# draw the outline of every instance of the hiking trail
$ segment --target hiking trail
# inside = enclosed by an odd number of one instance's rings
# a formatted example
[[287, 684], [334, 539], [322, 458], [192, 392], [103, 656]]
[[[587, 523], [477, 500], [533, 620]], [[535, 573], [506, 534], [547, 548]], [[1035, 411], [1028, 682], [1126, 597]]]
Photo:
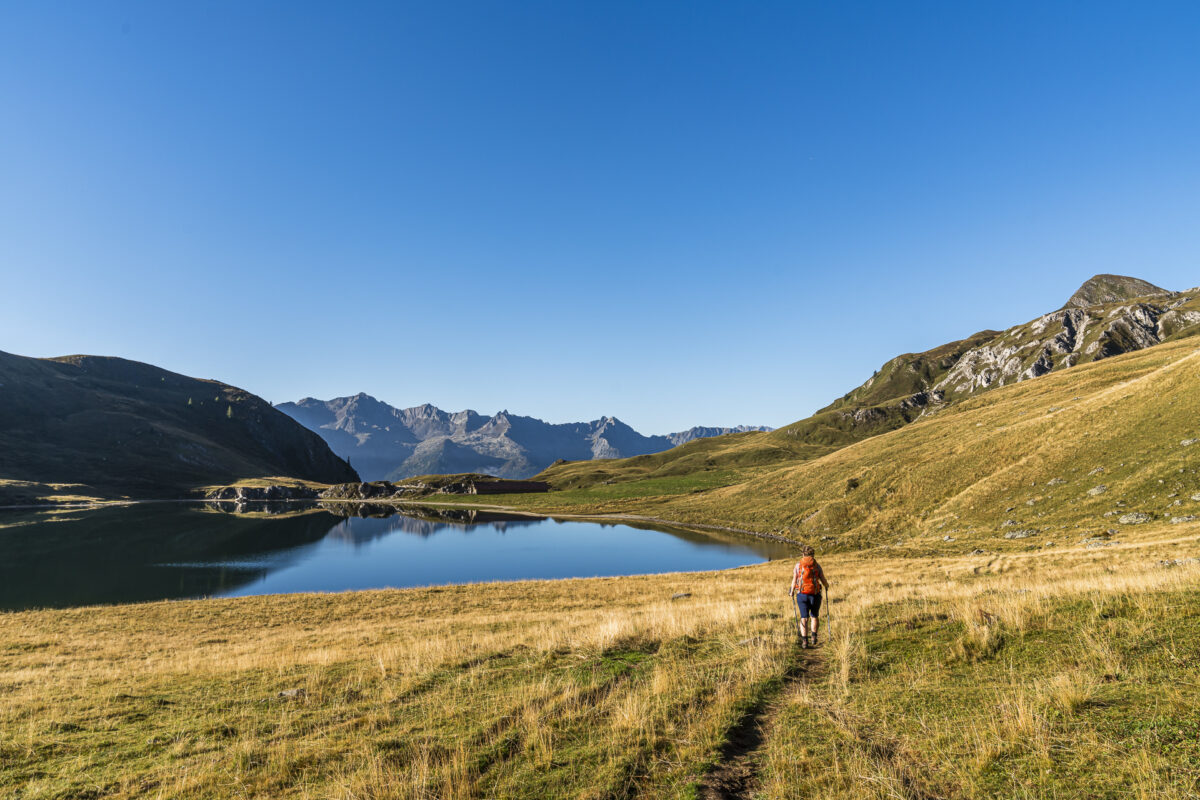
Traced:
[[699, 783], [698, 797], [702, 800], [749, 800], [758, 784], [758, 757], [763, 745], [769, 737], [775, 719], [782, 707], [789, 688], [799, 682], [811, 681], [821, 675], [826, 664], [820, 649], [802, 649], [797, 644], [779, 683], [768, 691], [737, 720], [729, 730], [716, 766], [702, 777]]

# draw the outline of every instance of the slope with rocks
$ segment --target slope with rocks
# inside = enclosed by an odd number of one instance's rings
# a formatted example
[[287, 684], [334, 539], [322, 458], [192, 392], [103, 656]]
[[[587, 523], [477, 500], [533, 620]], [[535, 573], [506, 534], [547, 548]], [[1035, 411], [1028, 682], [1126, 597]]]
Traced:
[[214, 381], [190, 378], [146, 364], [115, 358], [82, 355], [43, 360], [0, 352], [0, 481], [81, 484], [103, 496], [173, 496], [197, 486], [230, 483], [241, 479], [279, 476], [324, 483], [352, 482], [358, 477], [344, 460], [336, 456], [320, 438], [260, 398], [238, 388]]
[[[931, 416], [979, 394], [1065, 369], [1200, 334], [1200, 287], [1174, 293], [1132, 278], [1099, 274], [1082, 285], [1064, 308], [1000, 332], [988, 330], [922, 353], [904, 354], [889, 361], [867, 381], [812, 416], [750, 441], [726, 436], [705, 453], [706, 468], [750, 464], [786, 463], [797, 458], [816, 457]], [[696, 466], [693, 454], [684, 447], [660, 454], [652, 470], [636, 459], [589, 470], [588, 465], [555, 465], [538, 478], [574, 488], [608, 482], [680, 474]], [[1085, 306], [1077, 305], [1093, 297], [1106, 301], [1116, 295], [1120, 300]], [[1133, 291], [1148, 291], [1145, 296], [1127, 296]]]
[[419, 475], [440, 473], [481, 472], [507, 478], [527, 478], [558, 460], [616, 459], [660, 452], [696, 439], [765, 428], [742, 426], [735, 428], [696, 428], [663, 436], [646, 436], [612, 416], [589, 422], [554, 424], [504, 411], [487, 418], [471, 410], [449, 413], [429, 404], [405, 409], [395, 408], [368, 395], [362, 394], [325, 401], [307, 398], [295, 403], [283, 403], [275, 406], [321, 436], [336, 453], [351, 460], [365, 480], [396, 480]]

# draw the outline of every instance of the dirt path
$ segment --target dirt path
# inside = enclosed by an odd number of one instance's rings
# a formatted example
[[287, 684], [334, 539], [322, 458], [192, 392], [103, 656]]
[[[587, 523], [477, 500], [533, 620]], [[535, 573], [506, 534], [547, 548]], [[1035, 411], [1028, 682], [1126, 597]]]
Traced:
[[823, 672], [825, 663], [821, 650], [801, 649], [797, 646], [782, 680], [742, 715], [729, 731], [716, 766], [701, 779], [698, 796], [703, 800], [747, 800], [758, 786], [758, 760], [761, 749], [770, 736], [772, 727], [787, 695], [788, 688], [796, 683], [814, 680]]

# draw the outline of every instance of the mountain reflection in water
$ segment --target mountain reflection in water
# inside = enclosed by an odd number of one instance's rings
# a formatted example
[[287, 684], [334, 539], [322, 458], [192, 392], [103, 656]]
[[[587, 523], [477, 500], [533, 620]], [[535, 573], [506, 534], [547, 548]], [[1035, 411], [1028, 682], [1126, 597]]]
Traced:
[[200, 597], [303, 591], [332, 591], [535, 578], [559, 578], [727, 568], [791, 554], [787, 545], [620, 524], [566, 521], [466, 509], [393, 507], [370, 504], [216, 503], [202, 505], [165, 503], [70, 511], [0, 511], [0, 608], [9, 610]]

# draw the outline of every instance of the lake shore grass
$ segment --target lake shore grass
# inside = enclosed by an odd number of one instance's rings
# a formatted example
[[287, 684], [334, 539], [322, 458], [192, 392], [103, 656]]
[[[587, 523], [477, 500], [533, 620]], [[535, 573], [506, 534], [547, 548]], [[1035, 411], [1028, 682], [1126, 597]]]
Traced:
[[734, 760], [761, 797], [1171, 797], [1189, 797], [1200, 788], [1200, 697], [1200, 529], [1147, 525], [1119, 544], [971, 555], [833, 554], [824, 559], [833, 584], [825, 642], [814, 652], [796, 648], [786, 589], [791, 563], [774, 562], [715, 573], [505, 583], [322, 595], [287, 595], [0, 613], [0, 795], [23, 798], [704, 797]]

